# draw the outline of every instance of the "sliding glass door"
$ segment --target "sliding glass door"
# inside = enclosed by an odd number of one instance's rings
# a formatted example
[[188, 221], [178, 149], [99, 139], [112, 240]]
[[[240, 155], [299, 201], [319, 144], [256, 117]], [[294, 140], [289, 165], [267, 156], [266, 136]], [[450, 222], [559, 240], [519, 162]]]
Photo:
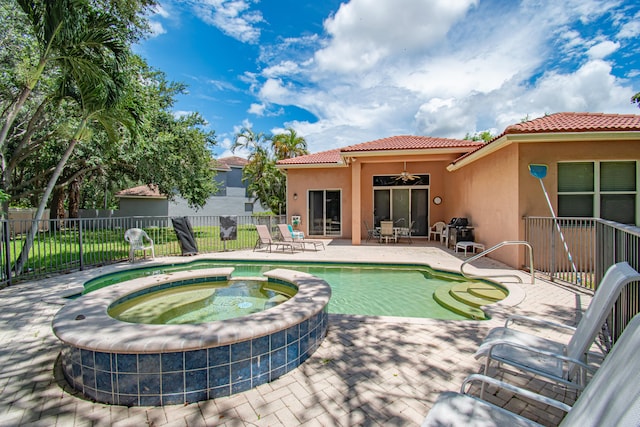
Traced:
[[309, 190], [309, 234], [313, 235], [328, 236], [339, 236], [342, 234], [341, 223], [341, 190]]
[[399, 227], [410, 227], [413, 223], [412, 230], [412, 235], [417, 236], [426, 236], [428, 233], [428, 188], [403, 187], [397, 187], [393, 188], [378, 188], [374, 189], [374, 222], [375, 226], [379, 226], [381, 220], [391, 220]]

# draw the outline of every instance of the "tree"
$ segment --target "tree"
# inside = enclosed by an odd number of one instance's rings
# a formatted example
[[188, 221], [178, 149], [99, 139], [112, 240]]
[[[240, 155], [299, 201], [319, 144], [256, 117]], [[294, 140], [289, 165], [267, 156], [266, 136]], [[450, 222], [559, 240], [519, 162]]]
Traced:
[[631, 103], [635, 103], [640, 109], [640, 92], [637, 92], [631, 99]]
[[303, 137], [298, 136], [293, 128], [288, 128], [286, 133], [269, 136], [261, 132], [257, 133], [250, 129], [244, 128], [237, 134], [232, 149], [232, 153], [239, 148], [249, 151], [248, 163], [243, 170], [243, 180], [248, 183], [248, 189], [263, 206], [267, 206], [273, 213], [280, 213], [286, 209], [286, 175], [276, 167], [276, 161], [297, 156], [308, 153], [306, 142]]
[[492, 139], [496, 137], [490, 133], [492, 132], [488, 131], [484, 131], [480, 132], [477, 132], [472, 135], [468, 133], [467, 133], [463, 139], [465, 140], [480, 141], [488, 142], [492, 140]]

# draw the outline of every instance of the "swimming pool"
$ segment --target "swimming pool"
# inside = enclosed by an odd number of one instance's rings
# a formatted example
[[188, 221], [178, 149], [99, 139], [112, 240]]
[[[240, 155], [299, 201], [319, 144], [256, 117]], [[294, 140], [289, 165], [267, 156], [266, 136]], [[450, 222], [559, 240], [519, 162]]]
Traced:
[[113, 284], [139, 277], [170, 272], [220, 267], [234, 267], [233, 277], [261, 276], [266, 271], [278, 268], [285, 268], [308, 273], [323, 279], [331, 285], [332, 295], [328, 308], [329, 313], [340, 314], [460, 320], [468, 318], [442, 307], [434, 300], [433, 293], [439, 287], [468, 281], [459, 275], [437, 271], [423, 265], [414, 265], [347, 263], [279, 262], [270, 262], [227, 260], [200, 260], [177, 264], [160, 265], [131, 269], [98, 277], [85, 283], [85, 293]]

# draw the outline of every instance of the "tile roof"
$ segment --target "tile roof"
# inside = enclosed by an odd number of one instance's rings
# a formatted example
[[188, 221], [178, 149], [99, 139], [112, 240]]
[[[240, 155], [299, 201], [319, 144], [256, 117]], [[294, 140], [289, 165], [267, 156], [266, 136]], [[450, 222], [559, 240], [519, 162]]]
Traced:
[[503, 134], [566, 132], [627, 131], [640, 131], [640, 115], [627, 115], [617, 114], [561, 112], [532, 120], [512, 125], [507, 127]]
[[218, 159], [218, 161], [225, 164], [229, 166], [239, 166], [244, 167], [247, 163], [248, 165], [248, 161], [247, 159], [236, 156], [229, 156], [231, 157], [227, 157]]
[[153, 184], [149, 185], [143, 185], [123, 190], [116, 193], [116, 197], [164, 197], [159, 191], [157, 185]]
[[282, 165], [309, 164], [337, 164], [341, 158], [340, 153], [340, 149], [335, 149], [291, 158], [277, 161], [277, 164]]
[[463, 140], [433, 137], [405, 135], [394, 136], [354, 145], [342, 148], [341, 152], [376, 151], [399, 150], [429, 149], [442, 148], [474, 147], [484, 145], [482, 141]]
[[481, 141], [462, 140], [420, 136], [403, 135], [399, 136], [394, 136], [349, 146], [343, 148], [330, 150], [278, 161], [277, 165], [328, 164], [339, 164], [342, 153], [385, 151], [410, 150], [419, 150], [449, 148], [472, 148], [481, 146], [485, 143]]

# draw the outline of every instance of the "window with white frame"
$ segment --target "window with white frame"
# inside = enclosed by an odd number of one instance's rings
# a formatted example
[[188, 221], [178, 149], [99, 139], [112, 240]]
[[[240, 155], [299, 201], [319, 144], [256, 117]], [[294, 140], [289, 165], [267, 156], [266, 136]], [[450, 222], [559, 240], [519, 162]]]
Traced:
[[597, 217], [627, 224], [636, 224], [636, 218], [638, 175], [637, 161], [595, 161], [591, 162], [558, 162], [558, 215], [564, 217]]

